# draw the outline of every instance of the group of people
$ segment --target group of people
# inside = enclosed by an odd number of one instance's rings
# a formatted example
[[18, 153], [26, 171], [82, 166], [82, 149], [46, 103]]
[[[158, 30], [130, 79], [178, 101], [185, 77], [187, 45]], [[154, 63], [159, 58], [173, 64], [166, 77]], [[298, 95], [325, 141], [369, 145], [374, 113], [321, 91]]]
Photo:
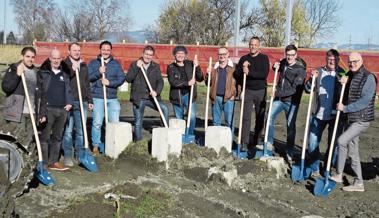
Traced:
[[[18, 134], [30, 134], [23, 143], [29, 144], [32, 137], [29, 112], [36, 114], [39, 125], [43, 158], [47, 168], [63, 171], [74, 165], [74, 147], [76, 157], [84, 152], [83, 135], [77, 80], [79, 79], [85, 119], [89, 110], [92, 110], [92, 131], [91, 138], [94, 155], [98, 155], [101, 150], [101, 131], [104, 120], [105, 111], [103, 86], [106, 87], [108, 122], [119, 122], [121, 106], [117, 98], [117, 89], [126, 81], [131, 83], [130, 100], [133, 104], [134, 122], [134, 141], [142, 140], [142, 125], [146, 106], [158, 111], [153, 97], [157, 99], [165, 120], [168, 124], [169, 109], [160, 96], [164, 86], [164, 82], [159, 64], [153, 61], [155, 51], [154, 47], [148, 45], [143, 49], [141, 58], [131, 63], [125, 74], [120, 64], [112, 55], [112, 44], [108, 41], [102, 41], [99, 46], [100, 54], [87, 65], [81, 58], [81, 46], [77, 43], [69, 43], [67, 59], [63, 59], [59, 50], [53, 49], [48, 59], [38, 69], [34, 65], [36, 50], [32, 47], [25, 47], [21, 52], [22, 60], [10, 66], [6, 73], [2, 82], [2, 88], [6, 95], [3, 117], [8, 123], [8, 127]], [[364, 191], [359, 154], [359, 135], [369, 127], [370, 121], [374, 120], [374, 108], [376, 88], [376, 77], [364, 67], [362, 56], [354, 51], [348, 58], [349, 71], [345, 72], [339, 65], [340, 56], [337, 50], [331, 48], [326, 54], [325, 65], [312, 71], [312, 76], [306, 81], [306, 62], [298, 56], [296, 45], [287, 45], [285, 49], [285, 58], [274, 63], [273, 67], [279, 74], [273, 104], [270, 110], [268, 132], [268, 147], [272, 149], [274, 141], [275, 122], [280, 112], [285, 111], [287, 128], [286, 157], [291, 162], [294, 153], [296, 129], [296, 119], [303, 92], [314, 92], [314, 97], [309, 136], [308, 153], [313, 174], [318, 175], [320, 171], [320, 155], [319, 146], [324, 129], [328, 126], [329, 143], [334, 125], [336, 110], [343, 112], [343, 118], [337, 136], [338, 155], [334, 155], [338, 173], [331, 178], [337, 182], [342, 182], [343, 172], [347, 156], [351, 158], [351, 165], [357, 177], [352, 185], [343, 188], [347, 191]], [[267, 79], [270, 67], [269, 57], [260, 51], [260, 37], [252, 37], [249, 42], [250, 52], [240, 58], [238, 64], [234, 64], [230, 58], [228, 48], [222, 46], [218, 50], [218, 61], [203, 74], [196, 58], [191, 62], [188, 58], [188, 52], [185, 46], [176, 46], [173, 51], [174, 61], [167, 66], [167, 76], [170, 87], [169, 97], [176, 118], [183, 119], [192, 99], [189, 134], [193, 134], [196, 126], [196, 101], [197, 95], [196, 86], [198, 82], [207, 81], [210, 75], [210, 99], [212, 103], [213, 125], [222, 125], [222, 113], [226, 124], [234, 134], [234, 118], [235, 100], [241, 92], [243, 77], [246, 76], [244, 95], [245, 100], [242, 124], [242, 150], [251, 151], [256, 145], [261, 143], [265, 117], [267, 90]], [[20, 79], [21, 73], [25, 75], [30, 98], [35, 102], [32, 112], [26, 107], [24, 90]], [[255, 110], [255, 126], [253, 136], [250, 140], [250, 128], [253, 109]], [[345, 94], [344, 104], [337, 104], [341, 94]], [[145, 72], [153, 90], [150, 90], [143, 74]], [[346, 93], [341, 93], [341, 84], [347, 84]], [[59, 161], [61, 148], [64, 152], [63, 164]], [[315, 79], [315, 89], [311, 90], [311, 81]], [[193, 96], [190, 100], [190, 90], [193, 85]], [[75, 70], [79, 72], [79, 78], [76, 78]]]

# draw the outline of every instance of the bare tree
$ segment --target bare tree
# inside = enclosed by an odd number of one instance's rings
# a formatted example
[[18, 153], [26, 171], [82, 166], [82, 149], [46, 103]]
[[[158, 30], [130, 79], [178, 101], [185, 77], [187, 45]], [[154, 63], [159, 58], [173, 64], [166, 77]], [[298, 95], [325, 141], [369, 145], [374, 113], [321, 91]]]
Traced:
[[308, 34], [308, 41], [306, 45], [307, 47], [313, 44], [317, 38], [325, 38], [329, 37], [338, 29], [340, 22], [340, 17], [338, 17], [338, 12], [341, 7], [337, 0], [303, 0], [307, 12], [305, 18], [310, 27]]
[[56, 5], [53, 0], [11, 0], [11, 4], [16, 17], [16, 21], [20, 30], [22, 31], [24, 38], [25, 43], [31, 43], [34, 39], [41, 40], [45, 40], [50, 37], [52, 33], [53, 23], [53, 18], [55, 11]]

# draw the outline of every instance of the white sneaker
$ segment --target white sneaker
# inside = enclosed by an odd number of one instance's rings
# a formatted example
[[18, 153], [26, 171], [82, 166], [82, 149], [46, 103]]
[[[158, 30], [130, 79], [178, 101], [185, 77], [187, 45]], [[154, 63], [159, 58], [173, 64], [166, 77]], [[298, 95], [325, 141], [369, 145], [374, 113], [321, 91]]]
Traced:
[[343, 181], [343, 174], [342, 173], [340, 174], [336, 174], [330, 178], [332, 180], [338, 183], [342, 183]]
[[355, 180], [354, 183], [351, 185], [343, 187], [342, 190], [349, 192], [363, 192], [365, 191], [363, 183], [357, 183]]
[[74, 163], [71, 157], [64, 157], [63, 164], [68, 167], [73, 167], [74, 165]]

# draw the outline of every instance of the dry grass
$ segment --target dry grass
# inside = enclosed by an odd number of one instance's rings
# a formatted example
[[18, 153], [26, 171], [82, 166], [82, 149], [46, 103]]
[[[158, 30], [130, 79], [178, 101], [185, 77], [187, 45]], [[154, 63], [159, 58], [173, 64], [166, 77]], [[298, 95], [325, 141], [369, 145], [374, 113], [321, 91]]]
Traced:
[[25, 46], [23, 45], [0, 45], [0, 64], [10, 64], [18, 61], [20, 57], [20, 55], [21, 49]]

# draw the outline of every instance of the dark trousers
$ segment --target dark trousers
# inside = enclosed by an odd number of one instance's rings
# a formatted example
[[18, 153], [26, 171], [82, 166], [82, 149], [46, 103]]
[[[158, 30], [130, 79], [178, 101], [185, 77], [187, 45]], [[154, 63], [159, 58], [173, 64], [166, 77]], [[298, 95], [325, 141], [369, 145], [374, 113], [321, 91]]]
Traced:
[[258, 141], [261, 136], [264, 125], [265, 110], [266, 104], [266, 89], [256, 90], [252, 90], [246, 89], [245, 99], [244, 106], [244, 110], [242, 126], [242, 144], [250, 144], [250, 139], [249, 139], [251, 123], [251, 115], [253, 111], [253, 105], [255, 108], [255, 120], [254, 137], [252, 142], [252, 146], [257, 145]]
[[43, 128], [41, 135], [41, 144], [43, 156], [43, 160], [45, 163], [52, 164], [59, 161], [59, 155], [63, 132], [65, 124], [67, 120], [67, 112], [64, 108], [52, 107], [48, 107], [47, 120]]

